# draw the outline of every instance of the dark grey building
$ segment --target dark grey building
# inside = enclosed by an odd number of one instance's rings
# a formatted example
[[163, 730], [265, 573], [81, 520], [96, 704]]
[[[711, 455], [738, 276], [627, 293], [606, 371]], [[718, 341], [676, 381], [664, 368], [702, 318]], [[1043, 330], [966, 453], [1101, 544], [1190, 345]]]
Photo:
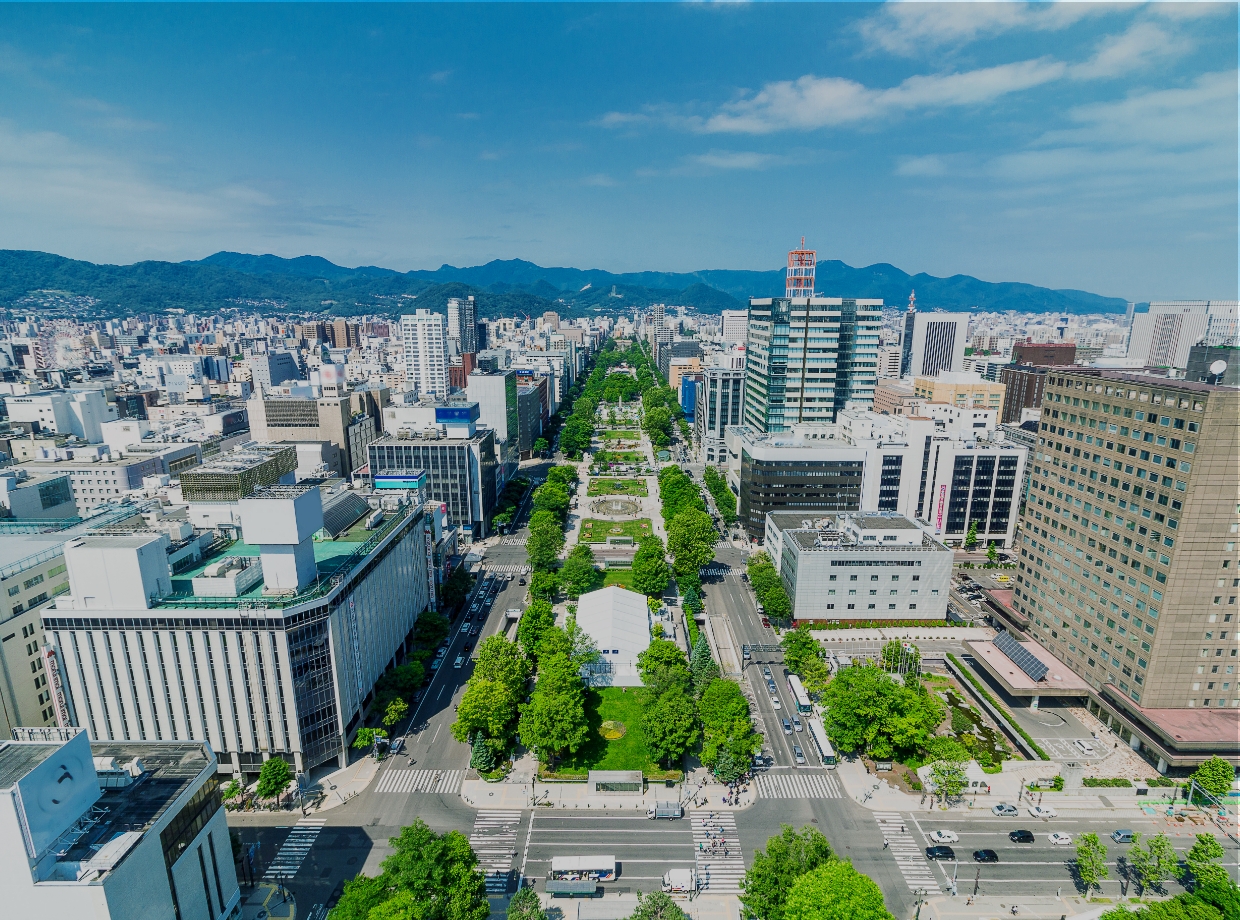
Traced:
[[537, 386], [519, 386], [517, 391], [519, 432], [518, 441], [521, 459], [530, 459], [533, 443], [543, 435], [543, 408], [542, 397]]
[[[1210, 346], [1203, 342], [1190, 347], [1185, 379], [1189, 381], [1228, 386], [1240, 386], [1240, 347], [1232, 346]], [[1213, 368], [1220, 360], [1225, 365], [1221, 373], [1214, 373]]]

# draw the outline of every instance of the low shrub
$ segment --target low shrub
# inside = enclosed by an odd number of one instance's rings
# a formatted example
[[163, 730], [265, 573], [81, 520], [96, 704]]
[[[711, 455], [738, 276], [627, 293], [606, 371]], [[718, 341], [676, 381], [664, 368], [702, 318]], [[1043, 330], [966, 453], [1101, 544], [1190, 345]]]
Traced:
[[1087, 777], [1082, 780], [1083, 787], [1100, 788], [1127, 788], [1133, 785], [1131, 781], [1125, 778], [1109, 778]]

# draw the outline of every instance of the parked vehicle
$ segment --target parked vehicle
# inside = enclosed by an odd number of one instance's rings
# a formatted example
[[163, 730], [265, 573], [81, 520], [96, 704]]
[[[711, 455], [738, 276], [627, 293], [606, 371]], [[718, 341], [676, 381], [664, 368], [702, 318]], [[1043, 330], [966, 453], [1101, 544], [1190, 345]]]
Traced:
[[1088, 742], [1078, 739], [1073, 741], [1073, 746], [1077, 748], [1084, 756], [1093, 756], [1095, 752], [1092, 746]]

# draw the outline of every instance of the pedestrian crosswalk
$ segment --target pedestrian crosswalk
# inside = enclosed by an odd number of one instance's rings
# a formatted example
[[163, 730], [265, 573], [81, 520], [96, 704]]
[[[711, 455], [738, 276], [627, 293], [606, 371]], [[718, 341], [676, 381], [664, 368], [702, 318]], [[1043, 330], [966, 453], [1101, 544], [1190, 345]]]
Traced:
[[798, 772], [792, 774], [776, 773], [758, 773], [755, 779], [758, 796], [764, 798], [792, 798], [813, 799], [842, 798], [843, 794], [837, 778], [829, 773]]
[[[730, 565], [714, 563], [716, 564], [709, 564], [701, 569], [701, 574], [709, 576], [713, 576], [724, 575], [731, 571]], [[727, 541], [720, 541], [715, 545], [724, 547], [731, 546]]]
[[[526, 565], [514, 564], [499, 564], [495, 565], [486, 565], [486, 572], [491, 574], [508, 575], [523, 575], [529, 573], [529, 567]], [[513, 545], [525, 545], [527, 539], [523, 538], [505, 538], [503, 542]]]
[[460, 791], [465, 770], [389, 769], [383, 773], [376, 787], [378, 793], [431, 793], [454, 794]]
[[[528, 537], [505, 537], [501, 539], [501, 545], [526, 545], [528, 541]], [[494, 569], [489, 567], [489, 571]]]
[[908, 831], [907, 820], [898, 813], [875, 812], [876, 820], [901, 873], [911, 890], [926, 889], [932, 894], [942, 893], [934, 871], [925, 856], [922, 847]]
[[326, 823], [325, 819], [302, 818], [293, 828], [280, 847], [264, 874], [264, 881], [290, 880], [294, 877]]
[[485, 885], [488, 896], [504, 895], [509, 887], [516, 850], [517, 834], [522, 818], [521, 810], [482, 810], [477, 813], [469, 841], [485, 875]]
[[740, 884], [746, 872], [733, 812], [694, 811], [690, 813], [699, 890], [709, 893], [740, 893]]

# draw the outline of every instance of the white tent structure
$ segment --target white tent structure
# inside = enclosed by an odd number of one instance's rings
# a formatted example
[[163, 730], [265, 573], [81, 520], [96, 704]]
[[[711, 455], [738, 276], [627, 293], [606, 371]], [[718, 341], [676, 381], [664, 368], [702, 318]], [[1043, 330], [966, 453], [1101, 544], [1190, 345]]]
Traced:
[[583, 681], [595, 686], [641, 686], [636, 657], [650, 646], [650, 615], [646, 597], [618, 586], [610, 586], [584, 594], [579, 598], [576, 619], [578, 626], [595, 641], [602, 657], [597, 664], [583, 669]]

